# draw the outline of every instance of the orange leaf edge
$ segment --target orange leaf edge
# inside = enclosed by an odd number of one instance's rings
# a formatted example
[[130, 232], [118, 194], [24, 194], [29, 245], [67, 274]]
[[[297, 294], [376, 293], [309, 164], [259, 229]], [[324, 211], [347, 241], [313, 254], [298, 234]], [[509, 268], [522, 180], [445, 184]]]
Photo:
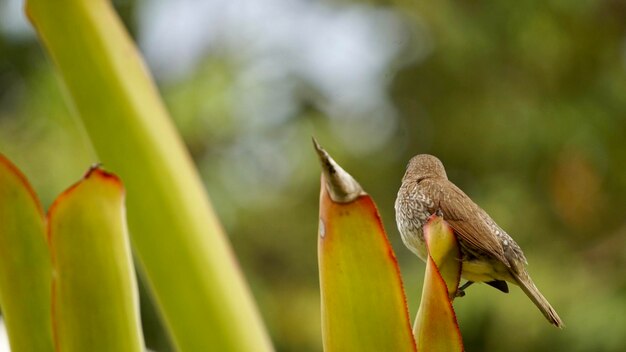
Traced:
[[9, 160], [6, 156], [0, 153], [0, 167], [5, 167], [12, 174], [18, 178], [18, 179], [27, 190], [42, 217], [44, 216], [44, 211], [39, 198], [27, 178], [16, 165]]
[[405, 319], [407, 323], [407, 328], [410, 334], [412, 342], [413, 350], [417, 352], [417, 344], [412, 332], [411, 320], [409, 314], [407, 298], [401, 273], [395, 252], [389, 241], [388, 236], [385, 230], [379, 213], [377, 207], [372, 198], [368, 195], [363, 195], [358, 197], [355, 201], [364, 202], [364, 206], [374, 215], [375, 221], [387, 250], [387, 254], [391, 261], [399, 282], [403, 300]]

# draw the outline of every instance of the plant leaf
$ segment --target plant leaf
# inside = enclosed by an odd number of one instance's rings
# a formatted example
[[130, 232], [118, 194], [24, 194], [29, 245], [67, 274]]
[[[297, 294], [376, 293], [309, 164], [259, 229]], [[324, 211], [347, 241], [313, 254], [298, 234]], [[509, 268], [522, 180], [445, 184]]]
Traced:
[[173, 125], [139, 54], [109, 2], [104, 0], [26, 0], [27, 13], [60, 73], [71, 99], [102, 162], [122, 178], [128, 190], [128, 218], [133, 246], [156, 302], [178, 350], [185, 351], [271, 351], [272, 345], [219, 222], [214, 214], [194, 165]]
[[53, 266], [53, 326], [57, 351], [104, 351], [143, 351], [143, 338], [140, 326], [138, 306], [138, 295], [125, 220], [124, 191], [120, 179], [95, 167], [78, 183], [59, 196], [50, 209], [48, 223], [49, 243]]
[[456, 293], [460, 279], [461, 265], [456, 237], [447, 223], [440, 217], [433, 214], [424, 228], [424, 234], [429, 255], [427, 261], [421, 300], [414, 326], [414, 333], [419, 352], [444, 352], [463, 351], [462, 339], [454, 311], [451, 302]]
[[54, 351], [50, 318], [50, 303], [51, 267], [46, 242], [43, 211], [37, 197], [23, 174], [4, 156], [0, 154], [0, 301], [12, 352], [29, 351]]
[[323, 171], [320, 200], [320, 216], [318, 250], [322, 307], [322, 327], [324, 351], [415, 351], [415, 343], [412, 336], [401, 276], [393, 250], [389, 243], [373, 200], [364, 193], [356, 181], [342, 169], [316, 143], [316, 148], [321, 158]]

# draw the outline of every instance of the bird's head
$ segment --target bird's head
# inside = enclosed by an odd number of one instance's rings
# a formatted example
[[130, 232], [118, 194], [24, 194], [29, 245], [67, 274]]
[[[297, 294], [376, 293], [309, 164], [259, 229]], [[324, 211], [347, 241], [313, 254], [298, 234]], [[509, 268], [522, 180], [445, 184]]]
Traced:
[[411, 158], [407, 166], [406, 172], [403, 178], [403, 182], [410, 181], [419, 181], [426, 178], [442, 178], [447, 179], [447, 175], [444, 167], [441, 161], [434, 156], [426, 154], [420, 154]]

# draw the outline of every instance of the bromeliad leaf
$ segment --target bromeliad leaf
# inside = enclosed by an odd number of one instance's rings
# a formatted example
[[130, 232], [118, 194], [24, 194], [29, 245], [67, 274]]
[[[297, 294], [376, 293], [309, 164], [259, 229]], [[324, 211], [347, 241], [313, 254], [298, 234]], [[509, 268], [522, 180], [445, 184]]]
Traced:
[[50, 294], [51, 271], [50, 260], [46, 244], [43, 210], [33, 190], [23, 174], [6, 158], [0, 154], [0, 304], [6, 325], [11, 348], [13, 352], [30, 351], [53, 351], [52, 332], [50, 321]]
[[103, 351], [143, 351], [143, 336], [140, 326], [137, 290], [126, 225], [124, 199], [124, 189], [120, 181], [115, 175], [107, 173], [95, 167], [78, 183], [59, 196], [49, 210], [48, 228], [49, 244], [53, 266], [53, 326], [55, 333], [55, 344], [58, 351]]
[[328, 352], [335, 351], [415, 351], [416, 347], [411, 333], [410, 324], [400, 273], [394, 253], [381, 223], [379, 214], [373, 201], [350, 175], [346, 172], [314, 141], [323, 168], [320, 201], [318, 252], [322, 306], [322, 326], [324, 350]]
[[452, 352], [463, 351], [462, 339], [454, 311], [451, 303], [456, 294], [461, 274], [461, 262], [459, 258], [459, 251], [455, 235], [452, 230], [442, 218], [434, 215], [429, 220], [424, 229], [424, 234], [428, 251], [428, 257], [420, 305], [414, 326], [414, 333], [419, 351], [426, 352]]

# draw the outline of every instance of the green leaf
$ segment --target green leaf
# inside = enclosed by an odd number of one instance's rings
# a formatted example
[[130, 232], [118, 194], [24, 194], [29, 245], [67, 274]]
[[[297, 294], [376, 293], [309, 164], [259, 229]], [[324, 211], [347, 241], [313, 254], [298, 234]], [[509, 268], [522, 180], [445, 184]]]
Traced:
[[117, 177], [94, 168], [81, 181], [59, 196], [50, 209], [48, 223], [49, 243], [53, 266], [53, 326], [55, 333], [55, 344], [58, 351], [77, 352], [143, 351], [143, 338], [140, 326], [137, 289], [126, 226], [123, 186]]
[[12, 352], [31, 351], [54, 351], [50, 317], [50, 305], [51, 265], [46, 243], [43, 212], [39, 201], [24, 175], [8, 160], [0, 154], [0, 304], [6, 325]]
[[428, 249], [428, 257], [420, 305], [414, 326], [414, 333], [419, 352], [446, 352], [463, 351], [462, 339], [454, 311], [451, 302], [455, 296], [459, 283], [461, 271], [461, 264], [456, 237], [447, 223], [437, 216], [432, 216], [424, 228], [424, 235]]
[[381, 223], [379, 214], [372, 199], [364, 193], [356, 181], [335, 163], [317, 144], [324, 172], [322, 178], [318, 248], [322, 310], [323, 349], [328, 352], [335, 351], [416, 351], [411, 330], [407, 307], [400, 274], [395, 255]]
[[123, 179], [128, 191], [128, 219], [133, 243], [139, 262], [177, 348], [182, 351], [271, 351], [272, 347], [255, 305], [220, 225], [214, 214], [194, 165], [173, 125], [139, 54], [107, 0], [28, 0], [26, 4], [27, 13], [58, 69], [71, 99], [102, 162]]

